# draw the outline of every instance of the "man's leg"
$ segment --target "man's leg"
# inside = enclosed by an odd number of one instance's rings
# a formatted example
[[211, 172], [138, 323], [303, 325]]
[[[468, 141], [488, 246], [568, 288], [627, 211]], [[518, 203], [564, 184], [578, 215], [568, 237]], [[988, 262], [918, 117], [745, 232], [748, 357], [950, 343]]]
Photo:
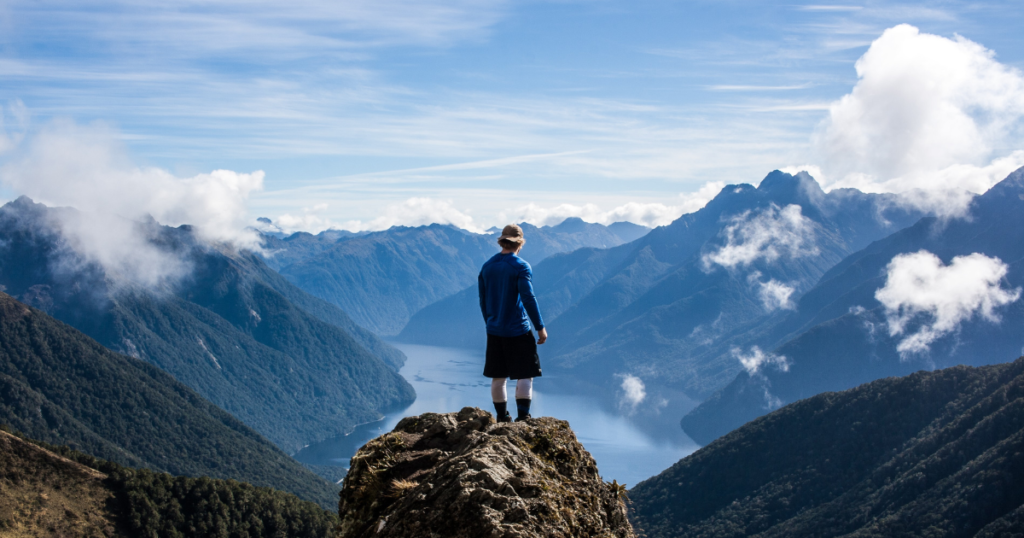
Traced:
[[533, 378], [518, 379], [516, 386], [516, 400], [518, 416], [516, 420], [524, 420], [531, 417], [529, 413], [532, 401], [532, 394]]
[[492, 399], [496, 412], [496, 418], [498, 422], [511, 422], [511, 417], [507, 410], [507, 390], [506, 388], [507, 378], [493, 378], [491, 388]]

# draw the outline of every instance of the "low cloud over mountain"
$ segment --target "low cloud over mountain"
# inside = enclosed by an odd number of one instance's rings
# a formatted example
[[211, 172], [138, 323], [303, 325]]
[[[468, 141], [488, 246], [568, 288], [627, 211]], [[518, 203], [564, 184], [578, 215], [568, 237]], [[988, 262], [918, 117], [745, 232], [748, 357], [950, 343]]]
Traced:
[[170, 226], [190, 225], [199, 239], [211, 244], [227, 244], [237, 248], [259, 249], [258, 235], [248, 228], [247, 202], [251, 194], [262, 189], [264, 172], [239, 173], [228, 170], [218, 170], [189, 177], [179, 177], [159, 168], [139, 166], [131, 161], [116, 131], [101, 124], [81, 125], [65, 120], [52, 122], [11, 151], [0, 171], [0, 180], [16, 192], [52, 206], [69, 206], [77, 208], [78, 212], [54, 212], [52, 223], [66, 240], [65, 245], [77, 255], [103, 266], [109, 273], [148, 287], [166, 284], [185, 276], [190, 269], [185, 261], [154, 244], [143, 226], [136, 224], [151, 219]]
[[[978, 253], [954, 257], [949, 265], [930, 252], [922, 250], [915, 253], [896, 255], [887, 267], [886, 284], [875, 293], [875, 297], [884, 307], [890, 336], [904, 336], [896, 348], [903, 355], [928, 351], [930, 344], [942, 336], [955, 330], [965, 321], [977, 316], [994, 323], [1001, 321], [996, 309], [1018, 300], [1021, 294], [1021, 288], [1004, 289], [1003, 284], [1008, 271], [1007, 265], [997, 258]], [[909, 322], [919, 317], [925, 320], [915, 332], [907, 331]]]

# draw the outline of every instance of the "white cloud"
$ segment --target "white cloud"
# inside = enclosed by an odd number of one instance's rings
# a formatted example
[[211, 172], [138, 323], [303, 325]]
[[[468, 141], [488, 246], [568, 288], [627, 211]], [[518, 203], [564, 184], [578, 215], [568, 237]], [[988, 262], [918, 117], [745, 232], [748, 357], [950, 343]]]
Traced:
[[646, 389], [642, 380], [635, 376], [628, 374], [618, 375], [622, 380], [620, 387], [622, 392], [620, 400], [620, 407], [628, 408], [633, 411], [646, 397]]
[[595, 204], [578, 205], [567, 203], [547, 207], [534, 203], [529, 203], [512, 210], [498, 212], [496, 220], [485, 222], [474, 220], [469, 209], [463, 210], [456, 208], [453, 201], [426, 197], [414, 197], [400, 203], [388, 205], [380, 216], [368, 221], [351, 220], [337, 225], [318, 214], [326, 207], [321, 205], [319, 210], [304, 209], [302, 215], [285, 214], [275, 219], [274, 223], [286, 231], [309, 230], [321, 230], [334, 227], [355, 231], [382, 230], [394, 226], [418, 226], [434, 223], [451, 224], [470, 231], [481, 233], [489, 226], [513, 222], [526, 222], [539, 226], [556, 225], [570, 217], [578, 217], [585, 221], [607, 225], [616, 222], [626, 221], [650, 227], [666, 225], [685, 213], [699, 210], [725, 186], [723, 182], [708, 182], [697, 191], [678, 195], [681, 201], [678, 205], [631, 202], [606, 210]]
[[500, 220], [504, 222], [528, 222], [538, 226], [555, 225], [570, 217], [578, 217], [585, 221], [607, 225], [616, 222], [626, 221], [650, 227], [667, 225], [681, 216], [701, 209], [725, 187], [724, 181], [706, 182], [697, 192], [681, 193], [677, 204], [629, 202], [606, 211], [594, 204], [575, 205], [566, 203], [551, 207], [544, 207], [538, 204], [531, 203], [501, 214]]
[[790, 310], [795, 309], [795, 305], [790, 298], [795, 291], [795, 288], [775, 279], [770, 279], [764, 283], [761, 279], [763, 273], [755, 270], [748, 275], [747, 279], [751, 286], [756, 288], [763, 307], [769, 312], [779, 309]]
[[9, 104], [5, 113], [4, 107], [0, 107], [0, 155], [1, 155], [13, 149], [20, 143], [29, 124], [30, 115], [28, 109], [21, 100], [15, 100]]
[[759, 282], [759, 296], [765, 309], [770, 312], [777, 309], [790, 310], [796, 309], [791, 299], [791, 297], [795, 290], [794, 288], [774, 279], [772, 279], [767, 282]]
[[748, 265], [759, 259], [772, 262], [783, 256], [796, 257], [817, 254], [818, 250], [814, 243], [813, 221], [802, 215], [802, 209], [799, 205], [791, 204], [781, 209], [773, 205], [757, 212], [747, 211], [730, 219], [730, 223], [723, 231], [727, 243], [714, 251], [703, 255], [702, 260], [705, 269], [710, 270], [713, 263], [728, 268]]
[[166, 225], [192, 224], [199, 239], [212, 243], [228, 244], [237, 248], [258, 248], [257, 236], [249, 229], [246, 204], [250, 194], [262, 188], [263, 172], [244, 174], [221, 169], [187, 178], [178, 178], [161, 169], [138, 167], [131, 163], [112, 129], [99, 125], [82, 126], [66, 121], [57, 121], [48, 125], [12, 152], [12, 156], [0, 171], [0, 180], [11, 189], [50, 206], [72, 206], [82, 211], [81, 217], [66, 216], [61, 223], [63, 234], [78, 253], [105, 266], [108, 270], [146, 285], [153, 285], [182, 273], [181, 262], [173, 260], [146, 239], [146, 232], [135, 224], [149, 216]]
[[551, 207], [544, 207], [538, 204], [531, 203], [511, 211], [501, 213], [501, 221], [516, 222], [528, 222], [537, 226], [556, 225], [567, 218], [576, 217], [588, 222], [607, 224], [622, 221], [627, 221], [651, 227], [667, 224], [679, 216], [677, 208], [658, 203], [643, 203], [631, 202], [609, 210], [604, 210], [595, 204], [574, 205], [566, 203]]
[[316, 234], [325, 230], [339, 227], [328, 218], [321, 216], [328, 208], [330, 204], [322, 203], [313, 206], [302, 208], [302, 215], [283, 214], [273, 220], [273, 225], [276, 229], [267, 231], [280, 231], [288, 234], [300, 231], [304, 231]]
[[990, 322], [997, 323], [1000, 319], [995, 310], [1020, 299], [1021, 289], [1009, 290], [1001, 288], [1001, 283], [1007, 272], [1007, 266], [999, 259], [978, 253], [955, 257], [948, 266], [932, 253], [923, 250], [915, 253], [898, 255], [888, 264], [886, 284], [875, 293], [875, 298], [884, 305], [890, 337], [905, 334], [909, 324], [916, 319], [923, 319], [919, 329], [901, 340], [897, 347], [902, 356], [928, 351], [931, 343], [943, 335], [955, 331], [961, 323], [978, 315]]
[[904, 24], [886, 30], [855, 64], [859, 79], [852, 92], [830, 105], [829, 113], [815, 137], [827, 188], [852, 187], [871, 192], [908, 192], [909, 203], [945, 216], [963, 216], [970, 198], [962, 191], [983, 192], [1024, 163], [1024, 152], [1013, 151], [1020, 148], [1024, 114], [1024, 74], [995, 60], [993, 51], [958, 35], [952, 39], [920, 32], [917, 28]]
[[754, 376], [760, 373], [763, 367], [768, 366], [773, 366], [778, 370], [782, 372], [788, 372], [790, 365], [788, 359], [784, 356], [764, 352], [757, 346], [752, 346], [748, 353], [744, 354], [741, 348], [735, 347], [731, 348], [731, 355], [740, 362], [744, 369], [750, 376]]
[[342, 224], [341, 228], [353, 231], [371, 231], [384, 230], [394, 226], [420, 226], [435, 223], [453, 225], [463, 229], [482, 234], [484, 230], [473, 222], [473, 218], [464, 212], [454, 207], [450, 200], [440, 200], [424, 197], [415, 197], [398, 204], [389, 205], [385, 210], [384, 214], [368, 222], [353, 220]]
[[[322, 56], [326, 53], [407, 44], [447, 47], [458, 41], [478, 39], [505, 14], [506, 3], [502, 1], [478, 0], [341, 0], [337, 1], [297, 0], [286, 4], [262, 0], [214, 0], [198, 3], [188, 0], [173, 0], [162, 2], [112, 2], [101, 5], [86, 5], [68, 0], [47, 1], [46, 19], [55, 22], [52, 26], [40, 25], [38, 31], [52, 40], [73, 38], [110, 43], [131, 43], [139, 51], [184, 57], [195, 55], [221, 55], [257, 52], [283, 59]], [[4, 6], [21, 21], [35, 21], [39, 8], [35, 2], [12, 0]]]
[[748, 353], [744, 354], [740, 348], [736, 347], [731, 348], [731, 355], [738, 360], [752, 380], [762, 389], [765, 409], [769, 411], [780, 408], [784, 403], [781, 399], [771, 393], [771, 382], [762, 372], [764, 367], [773, 366], [780, 372], [789, 372], [790, 363], [786, 357], [764, 352], [757, 346], [752, 346]]

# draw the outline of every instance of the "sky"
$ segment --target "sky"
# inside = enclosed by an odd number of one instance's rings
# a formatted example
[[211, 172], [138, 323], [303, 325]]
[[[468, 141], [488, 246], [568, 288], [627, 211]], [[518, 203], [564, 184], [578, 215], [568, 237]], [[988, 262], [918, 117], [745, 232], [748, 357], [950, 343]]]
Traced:
[[287, 231], [339, 228], [358, 230], [443, 222], [478, 231], [515, 220], [552, 225], [570, 215], [605, 224], [623, 219], [655, 227], [699, 208], [726, 184], [757, 182], [773, 169], [810, 171], [825, 187], [904, 193], [908, 202], [944, 215], [963, 216], [965, 192], [982, 192], [1024, 162], [1024, 13], [1018, 2], [851, 2], [824, 4], [743, 0], [699, 1], [302, 0], [285, 2], [234, 0], [106, 1], [0, 0], [0, 201], [26, 194], [37, 201], [129, 216], [144, 212], [167, 224], [202, 223], [212, 238], [237, 238], [239, 229], [265, 216]]

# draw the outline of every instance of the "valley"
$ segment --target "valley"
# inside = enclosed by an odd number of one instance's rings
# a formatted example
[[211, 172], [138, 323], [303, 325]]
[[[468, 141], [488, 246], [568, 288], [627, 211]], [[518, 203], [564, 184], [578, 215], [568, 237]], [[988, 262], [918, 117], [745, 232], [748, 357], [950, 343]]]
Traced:
[[[568, 422], [579, 440], [595, 459], [605, 480], [615, 480], [623, 484], [633, 485], [656, 474], [698, 448], [678, 427], [677, 415], [666, 413], [660, 417], [632, 414], [614, 401], [594, 395], [592, 388], [573, 384], [571, 379], [545, 375], [535, 381], [534, 406], [536, 416], [551, 416]], [[455, 412], [465, 407], [477, 407], [490, 411], [489, 381], [480, 375], [483, 362], [483, 352], [441, 347], [397, 344], [409, 359], [400, 371], [416, 390], [417, 398], [413, 405], [386, 413], [382, 420], [359, 426], [349, 434], [310, 445], [293, 455], [299, 462], [349, 469], [351, 457], [367, 442], [389, 431], [405, 417], [429, 412], [440, 413]]]

